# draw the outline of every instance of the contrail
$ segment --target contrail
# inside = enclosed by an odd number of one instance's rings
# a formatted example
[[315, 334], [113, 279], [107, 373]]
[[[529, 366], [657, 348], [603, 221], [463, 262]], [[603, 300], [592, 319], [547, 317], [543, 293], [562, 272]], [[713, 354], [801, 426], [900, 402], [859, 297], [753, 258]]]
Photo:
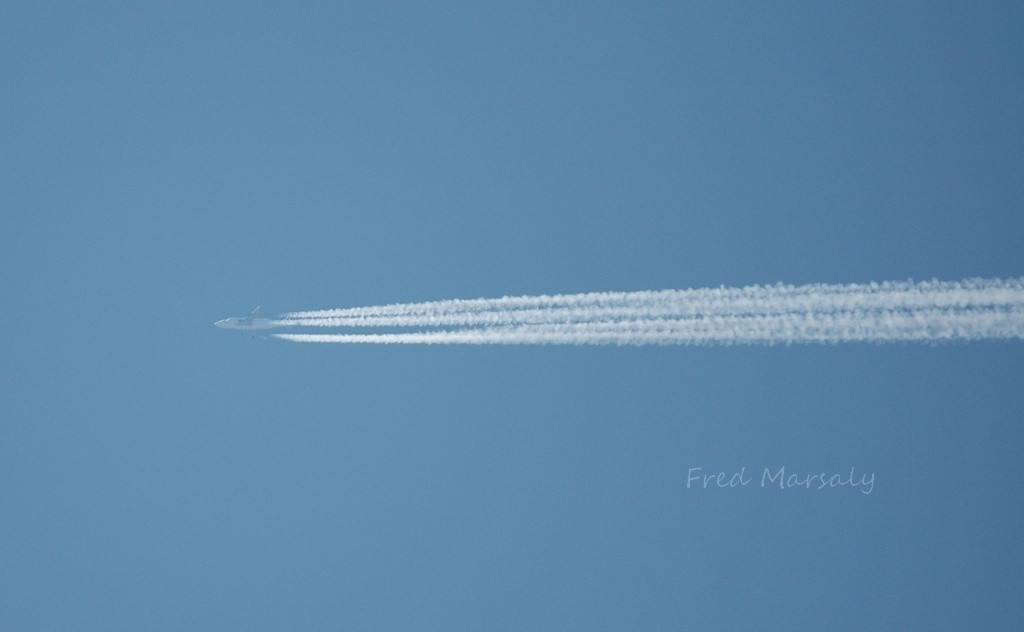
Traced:
[[1010, 279], [970, 279], [959, 281], [894, 282], [837, 285], [819, 284], [798, 286], [786, 285], [508, 297], [489, 299], [452, 300], [286, 313], [277, 321], [280, 325], [327, 328], [386, 328], [421, 327], [429, 330], [374, 333], [292, 333], [272, 334], [281, 339], [303, 342], [398, 344], [613, 344], [626, 345], [671, 344], [710, 345], [920, 341], [925, 342], [1024, 338], [1024, 278]]

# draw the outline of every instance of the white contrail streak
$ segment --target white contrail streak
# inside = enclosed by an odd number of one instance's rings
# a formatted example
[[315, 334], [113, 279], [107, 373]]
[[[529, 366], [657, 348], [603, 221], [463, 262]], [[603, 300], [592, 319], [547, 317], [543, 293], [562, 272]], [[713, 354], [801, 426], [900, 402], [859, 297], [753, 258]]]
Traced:
[[957, 282], [897, 282], [839, 285], [770, 286], [508, 297], [493, 299], [454, 300], [288, 313], [279, 319], [281, 325], [324, 328], [379, 327], [424, 327], [441, 329], [376, 333], [290, 333], [273, 335], [281, 339], [305, 342], [397, 344], [609, 344], [632, 345], [659, 344], [754, 344], [981, 340], [1024, 338], [1024, 279], [971, 279]]

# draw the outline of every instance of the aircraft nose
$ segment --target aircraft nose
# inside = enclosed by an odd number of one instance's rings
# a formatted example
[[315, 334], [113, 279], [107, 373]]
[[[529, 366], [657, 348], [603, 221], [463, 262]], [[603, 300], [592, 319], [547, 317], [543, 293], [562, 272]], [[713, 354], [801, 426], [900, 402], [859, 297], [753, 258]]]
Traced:
[[215, 321], [214, 325], [222, 328], [227, 327], [228, 323], [228, 319], [221, 319], [223, 320]]

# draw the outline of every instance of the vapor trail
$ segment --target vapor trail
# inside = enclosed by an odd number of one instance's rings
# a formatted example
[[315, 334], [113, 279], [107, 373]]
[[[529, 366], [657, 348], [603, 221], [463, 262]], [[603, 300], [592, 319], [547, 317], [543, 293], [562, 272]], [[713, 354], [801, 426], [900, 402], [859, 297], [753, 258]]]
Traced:
[[839, 285], [770, 286], [508, 297], [493, 299], [452, 300], [288, 313], [279, 318], [282, 325], [326, 328], [375, 327], [382, 328], [427, 327], [433, 330], [374, 333], [290, 333], [273, 335], [284, 340], [307, 342], [395, 344], [749, 344], [932, 341], [1024, 338], [1024, 278], [1012, 279], [971, 279], [953, 282], [897, 282]]

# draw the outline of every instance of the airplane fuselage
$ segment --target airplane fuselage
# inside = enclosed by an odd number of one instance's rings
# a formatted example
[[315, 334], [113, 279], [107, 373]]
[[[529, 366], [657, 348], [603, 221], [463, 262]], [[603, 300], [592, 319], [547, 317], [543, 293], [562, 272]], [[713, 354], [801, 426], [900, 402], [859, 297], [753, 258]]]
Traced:
[[242, 317], [240, 318], [229, 318], [214, 322], [215, 326], [223, 328], [247, 331], [252, 330], [260, 330], [273, 328], [281, 326], [271, 319], [261, 318], [248, 318]]

